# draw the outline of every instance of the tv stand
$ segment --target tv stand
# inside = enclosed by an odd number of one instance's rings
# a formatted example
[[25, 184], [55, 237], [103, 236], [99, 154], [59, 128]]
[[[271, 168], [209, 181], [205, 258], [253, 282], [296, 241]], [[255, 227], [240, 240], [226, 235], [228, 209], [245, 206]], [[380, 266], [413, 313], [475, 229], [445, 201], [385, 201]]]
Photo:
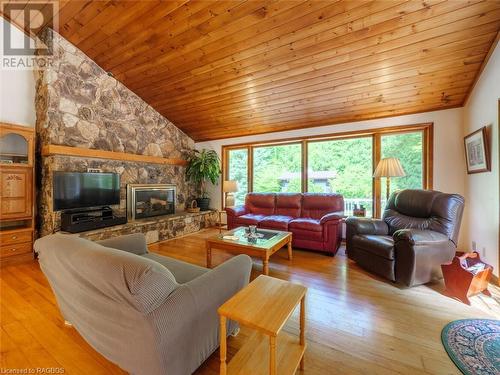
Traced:
[[62, 212], [61, 217], [61, 230], [72, 233], [77, 233], [116, 225], [125, 224], [128, 219], [124, 216], [115, 216], [111, 208], [107, 206], [103, 207], [80, 210], [71, 210]]

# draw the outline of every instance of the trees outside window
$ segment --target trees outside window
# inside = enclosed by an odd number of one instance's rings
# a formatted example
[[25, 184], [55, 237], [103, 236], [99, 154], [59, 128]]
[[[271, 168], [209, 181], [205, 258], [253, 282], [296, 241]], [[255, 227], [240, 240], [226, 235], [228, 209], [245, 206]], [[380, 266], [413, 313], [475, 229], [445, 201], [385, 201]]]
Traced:
[[229, 150], [228, 155], [228, 173], [227, 175], [229, 180], [236, 180], [238, 184], [238, 191], [234, 193], [236, 205], [241, 205], [244, 203], [246, 194], [248, 193], [248, 149], [243, 149]]
[[302, 168], [301, 144], [286, 144], [288, 145], [262, 146], [253, 148], [253, 192], [301, 192], [302, 188], [302, 178], [301, 174]]
[[[424, 159], [423, 150], [423, 131], [383, 135], [381, 138], [381, 158], [394, 157], [399, 159], [406, 175], [405, 177], [399, 177], [391, 178], [391, 192], [404, 189], [420, 189], [424, 187], [423, 168], [423, 163]], [[382, 195], [382, 207], [384, 207], [386, 202], [386, 183], [381, 183]]]
[[345, 203], [345, 215], [351, 215], [354, 207], [363, 205], [366, 209], [368, 217], [372, 215], [372, 204], [373, 200], [372, 193], [372, 137], [355, 138], [312, 142], [308, 143], [308, 192], [338, 193], [343, 195]]

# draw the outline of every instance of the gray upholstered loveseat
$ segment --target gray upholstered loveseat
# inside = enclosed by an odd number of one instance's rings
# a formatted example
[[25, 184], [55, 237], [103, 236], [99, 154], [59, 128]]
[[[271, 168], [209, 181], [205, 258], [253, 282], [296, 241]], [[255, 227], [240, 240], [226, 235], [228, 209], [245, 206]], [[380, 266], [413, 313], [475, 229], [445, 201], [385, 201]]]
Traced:
[[[251, 260], [248, 256], [240, 255], [211, 270], [148, 252], [144, 235], [138, 234], [124, 236], [95, 243], [72, 235], [54, 234], [35, 241], [35, 249], [38, 253], [40, 265], [54, 292], [61, 312], [65, 320], [71, 323], [90, 345], [107, 358], [132, 374], [139, 375], [191, 374], [217, 349], [219, 342], [219, 328], [217, 308], [248, 283], [251, 267]], [[227, 332], [233, 332], [236, 327], [231, 321]]]

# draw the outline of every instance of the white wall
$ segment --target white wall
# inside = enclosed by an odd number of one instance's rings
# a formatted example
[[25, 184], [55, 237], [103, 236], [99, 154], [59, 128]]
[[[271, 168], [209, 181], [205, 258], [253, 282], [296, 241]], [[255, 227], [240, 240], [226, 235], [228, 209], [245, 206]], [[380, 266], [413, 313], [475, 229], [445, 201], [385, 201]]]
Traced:
[[[463, 108], [453, 109], [379, 119], [296, 130], [259, 135], [202, 142], [195, 144], [198, 149], [204, 148], [216, 150], [220, 156], [222, 146], [227, 145], [250, 142], [267, 141], [274, 139], [279, 139], [297, 137], [303, 137], [340, 132], [424, 123], [434, 122], [434, 152], [433, 189], [465, 195], [465, 183], [464, 178], [465, 164], [463, 148]], [[220, 186], [210, 186], [209, 190], [212, 201], [211, 207], [221, 208], [221, 197]]]
[[[10, 123], [29, 126], [35, 126], [35, 80], [33, 71], [29, 70], [4, 70], [0, 67], [0, 122]], [[0, 17], [0, 58], [3, 58], [3, 34], [4, 24], [10, 25], [12, 40], [16, 45], [21, 44], [26, 35], [17, 28], [9, 24], [4, 18]]]
[[466, 175], [465, 182], [467, 209], [465, 232], [466, 244], [472, 249], [472, 241], [477, 242], [477, 249], [486, 260], [495, 267], [495, 275], [499, 275], [500, 266], [499, 257], [499, 206], [500, 202], [499, 195], [499, 124], [498, 101], [500, 97], [500, 46], [497, 45], [464, 108], [464, 136], [484, 126], [488, 126], [490, 130], [491, 172]]

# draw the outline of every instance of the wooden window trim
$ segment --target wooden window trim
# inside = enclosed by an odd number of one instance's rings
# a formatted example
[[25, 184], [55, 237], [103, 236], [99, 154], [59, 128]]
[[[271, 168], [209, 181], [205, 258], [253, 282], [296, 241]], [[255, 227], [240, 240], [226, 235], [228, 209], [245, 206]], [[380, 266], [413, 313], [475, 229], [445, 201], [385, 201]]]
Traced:
[[[372, 186], [372, 199], [373, 215], [376, 219], [381, 217], [381, 179], [372, 177], [373, 181]], [[373, 155], [372, 160], [372, 176], [381, 158], [381, 137], [382, 133], [375, 133], [372, 138], [372, 151]]]
[[[253, 191], [253, 156], [254, 148], [259, 147], [268, 147], [295, 144], [301, 144], [302, 160], [302, 192], [308, 192], [308, 143], [315, 142], [348, 139], [366, 137], [372, 137], [372, 148], [373, 172], [381, 158], [381, 135], [407, 133], [411, 132], [422, 131], [423, 145], [423, 187], [426, 189], [433, 189], [433, 146], [434, 128], [433, 123], [420, 123], [411, 125], [397, 126], [377, 128], [335, 133], [305, 137], [296, 137], [257, 142], [222, 145], [221, 147], [223, 178], [227, 180], [229, 176], [228, 159], [229, 151], [247, 149], [247, 183], [249, 192]], [[381, 210], [381, 188], [380, 179], [373, 179], [372, 191], [374, 212], [374, 217], [380, 217], [382, 213]], [[224, 210], [224, 194], [221, 187], [221, 206]]]

